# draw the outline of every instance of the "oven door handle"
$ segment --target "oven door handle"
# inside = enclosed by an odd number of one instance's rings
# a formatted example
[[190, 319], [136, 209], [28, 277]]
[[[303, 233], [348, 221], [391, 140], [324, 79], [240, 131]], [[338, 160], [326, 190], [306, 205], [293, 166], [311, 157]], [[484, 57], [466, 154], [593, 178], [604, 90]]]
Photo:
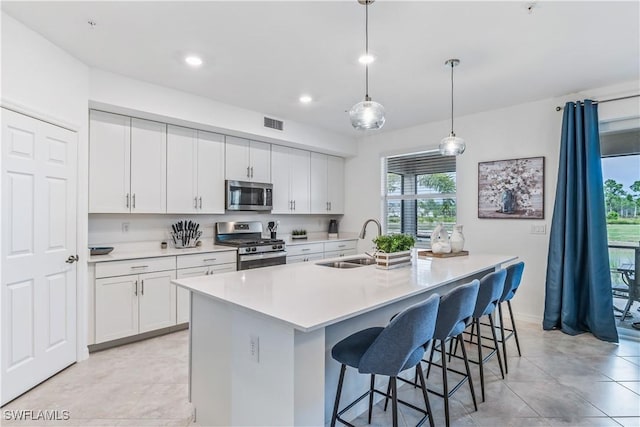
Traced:
[[240, 255], [239, 258], [240, 261], [247, 261], [265, 259], [270, 259], [275, 258], [286, 257], [287, 253], [286, 251], [279, 251], [277, 252], [268, 252], [270, 253]]

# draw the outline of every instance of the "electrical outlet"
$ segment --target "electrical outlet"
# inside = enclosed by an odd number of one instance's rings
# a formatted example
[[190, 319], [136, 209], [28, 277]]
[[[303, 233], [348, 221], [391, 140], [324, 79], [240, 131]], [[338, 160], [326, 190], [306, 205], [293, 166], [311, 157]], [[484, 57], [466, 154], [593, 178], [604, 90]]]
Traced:
[[129, 227], [130, 223], [128, 222], [123, 222], [122, 225], [122, 232], [124, 233], [128, 233], [129, 231]]
[[533, 234], [542, 234], [542, 235], [546, 234], [546, 224], [541, 224], [543, 225], [531, 225], [531, 229], [530, 233]]
[[259, 337], [255, 335], [250, 335], [250, 344], [249, 348], [250, 356], [251, 360], [255, 362], [255, 363], [259, 363]]

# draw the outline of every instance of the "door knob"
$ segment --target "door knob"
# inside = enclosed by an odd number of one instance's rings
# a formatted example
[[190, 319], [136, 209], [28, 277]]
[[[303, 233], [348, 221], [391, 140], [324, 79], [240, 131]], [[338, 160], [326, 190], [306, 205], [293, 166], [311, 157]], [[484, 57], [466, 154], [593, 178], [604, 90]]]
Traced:
[[79, 260], [79, 256], [77, 255], [70, 255], [65, 262], [71, 264]]

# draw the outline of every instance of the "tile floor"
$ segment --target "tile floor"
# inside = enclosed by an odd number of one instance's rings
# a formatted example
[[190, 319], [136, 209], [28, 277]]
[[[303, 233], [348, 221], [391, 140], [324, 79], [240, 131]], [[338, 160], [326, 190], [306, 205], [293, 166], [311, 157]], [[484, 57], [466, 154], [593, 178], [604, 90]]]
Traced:
[[[617, 345], [602, 342], [587, 334], [571, 337], [557, 331], [542, 331], [538, 324], [518, 322], [523, 356], [516, 357], [515, 345], [509, 340], [509, 374], [502, 381], [495, 357], [486, 367], [486, 402], [480, 403], [479, 381], [476, 375], [476, 391], [479, 400], [478, 411], [474, 413], [468, 388], [464, 385], [451, 400], [452, 426], [640, 426], [640, 342], [624, 339]], [[76, 426], [197, 426], [192, 420], [192, 411], [187, 399], [188, 331], [176, 333], [92, 354], [89, 359], [72, 366], [4, 407], [0, 424], [4, 426], [38, 426], [51, 425]], [[6, 421], [6, 410], [69, 410], [69, 421], [45, 422]], [[436, 425], [444, 425], [442, 399], [430, 394]], [[390, 426], [390, 414], [383, 412], [379, 403], [374, 409], [373, 426]], [[402, 386], [400, 398], [420, 404], [421, 394], [411, 387]], [[411, 410], [401, 407], [400, 425], [415, 425], [419, 417]], [[437, 389], [440, 385], [438, 369], [432, 372], [428, 381], [429, 386]], [[360, 416], [353, 421], [358, 426], [367, 425], [365, 416]], [[477, 372], [477, 366], [472, 366], [472, 372]]]

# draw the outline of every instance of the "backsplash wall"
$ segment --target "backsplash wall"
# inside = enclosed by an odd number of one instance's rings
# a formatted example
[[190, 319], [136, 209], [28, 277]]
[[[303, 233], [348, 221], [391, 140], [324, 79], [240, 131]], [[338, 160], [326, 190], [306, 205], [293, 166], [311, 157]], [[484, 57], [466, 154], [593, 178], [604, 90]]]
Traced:
[[[88, 224], [88, 240], [89, 246], [113, 246], [119, 243], [152, 242], [170, 241], [171, 224], [181, 220], [190, 220], [200, 224], [200, 229], [204, 231], [201, 239], [204, 244], [213, 243], [214, 223], [224, 221], [260, 221], [263, 225], [264, 232], [267, 233], [267, 221], [280, 221], [277, 233], [278, 238], [288, 239], [293, 229], [305, 229], [309, 234], [316, 233], [327, 233], [329, 220], [336, 218], [340, 224], [343, 215], [275, 215], [260, 213], [243, 212], [238, 213], [219, 215], [184, 215], [162, 214], [90, 214]], [[123, 224], [128, 224], [128, 232], [123, 232]]]

